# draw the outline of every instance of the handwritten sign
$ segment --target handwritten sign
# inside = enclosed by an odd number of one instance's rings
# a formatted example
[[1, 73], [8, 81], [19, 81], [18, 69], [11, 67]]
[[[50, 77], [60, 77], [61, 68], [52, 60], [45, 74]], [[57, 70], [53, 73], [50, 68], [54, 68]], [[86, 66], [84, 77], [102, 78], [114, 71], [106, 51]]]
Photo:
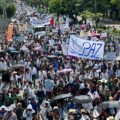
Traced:
[[71, 36], [70, 38], [68, 50], [68, 55], [74, 56], [82, 58], [97, 60], [102, 60], [103, 58], [104, 53], [104, 49], [105, 43], [100, 41], [91, 41], [79, 38], [75, 36]]

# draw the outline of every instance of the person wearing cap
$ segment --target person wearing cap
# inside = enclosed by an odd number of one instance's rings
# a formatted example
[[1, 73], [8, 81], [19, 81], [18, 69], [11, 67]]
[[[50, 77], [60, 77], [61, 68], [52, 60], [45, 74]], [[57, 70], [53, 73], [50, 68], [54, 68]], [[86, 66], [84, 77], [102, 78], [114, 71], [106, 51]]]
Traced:
[[45, 81], [45, 86], [46, 92], [49, 97], [51, 97], [52, 93], [53, 93], [54, 83], [54, 82], [51, 77], [49, 73], [48, 72], [47, 79]]
[[17, 77], [16, 76], [17, 72], [15, 71], [13, 71], [11, 75], [10, 81], [11, 79], [11, 85], [16, 86], [17, 84]]
[[31, 104], [28, 105], [26, 110], [24, 110], [23, 114], [23, 118], [26, 120], [32, 120], [33, 118], [33, 113], [35, 113], [35, 111], [33, 109]]
[[53, 108], [53, 115], [52, 116], [54, 120], [60, 120], [60, 116], [59, 111], [57, 106], [56, 106], [54, 107]]
[[71, 120], [75, 120], [77, 113], [75, 109], [69, 109], [68, 114], [68, 119]]
[[1, 120], [6, 112], [6, 106], [1, 106], [0, 109], [0, 118]]
[[116, 119], [112, 116], [110, 116], [105, 120], [114, 120]]
[[72, 99], [71, 97], [70, 102], [67, 103], [67, 110], [72, 109], [77, 109], [77, 105], [73, 98]]
[[15, 112], [16, 110], [16, 113], [18, 120], [22, 120], [23, 119], [22, 115], [24, 110], [21, 103], [17, 103], [17, 106]]
[[81, 109], [80, 113], [81, 111], [81, 113], [80, 119], [78, 120], [90, 120], [89, 116], [87, 115], [85, 109]]
[[50, 120], [48, 118], [50, 115], [51, 110], [52, 112], [52, 107], [50, 105], [49, 101], [47, 101], [44, 103], [45, 104], [40, 106], [41, 110], [40, 111], [42, 118], [46, 119], [44, 120]]
[[12, 109], [9, 105], [9, 107], [7, 107], [6, 112], [3, 117], [3, 120], [18, 120], [16, 115], [13, 111], [12, 113]]
[[32, 81], [35, 87], [35, 80], [37, 76], [37, 71], [36, 67], [31, 65], [30, 70], [31, 76], [32, 74]]

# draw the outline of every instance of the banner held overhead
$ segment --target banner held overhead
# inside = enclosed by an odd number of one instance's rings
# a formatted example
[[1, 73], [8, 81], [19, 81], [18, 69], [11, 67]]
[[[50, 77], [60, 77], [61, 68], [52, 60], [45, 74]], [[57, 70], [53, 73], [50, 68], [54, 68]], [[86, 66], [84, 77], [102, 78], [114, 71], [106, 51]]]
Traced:
[[68, 55], [74, 56], [87, 59], [100, 60], [102, 60], [104, 55], [104, 49], [105, 43], [100, 41], [91, 41], [82, 39], [75, 36], [71, 36], [70, 38], [68, 50]]

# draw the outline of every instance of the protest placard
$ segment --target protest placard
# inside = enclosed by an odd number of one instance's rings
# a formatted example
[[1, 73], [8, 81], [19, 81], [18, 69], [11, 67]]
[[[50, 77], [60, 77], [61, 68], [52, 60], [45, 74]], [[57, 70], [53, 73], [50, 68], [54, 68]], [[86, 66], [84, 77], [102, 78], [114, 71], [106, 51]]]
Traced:
[[71, 36], [70, 38], [68, 50], [68, 55], [74, 56], [82, 58], [97, 60], [102, 60], [103, 58], [104, 53], [104, 49], [105, 43], [100, 41], [91, 41], [79, 38], [75, 36]]

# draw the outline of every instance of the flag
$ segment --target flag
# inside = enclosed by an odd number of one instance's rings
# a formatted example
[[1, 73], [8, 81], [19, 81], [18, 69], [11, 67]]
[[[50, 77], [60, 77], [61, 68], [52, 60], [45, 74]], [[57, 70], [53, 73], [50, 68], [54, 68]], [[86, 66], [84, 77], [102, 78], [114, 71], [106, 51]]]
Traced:
[[54, 18], [51, 18], [50, 23], [51, 26], [54, 26], [55, 24]]

